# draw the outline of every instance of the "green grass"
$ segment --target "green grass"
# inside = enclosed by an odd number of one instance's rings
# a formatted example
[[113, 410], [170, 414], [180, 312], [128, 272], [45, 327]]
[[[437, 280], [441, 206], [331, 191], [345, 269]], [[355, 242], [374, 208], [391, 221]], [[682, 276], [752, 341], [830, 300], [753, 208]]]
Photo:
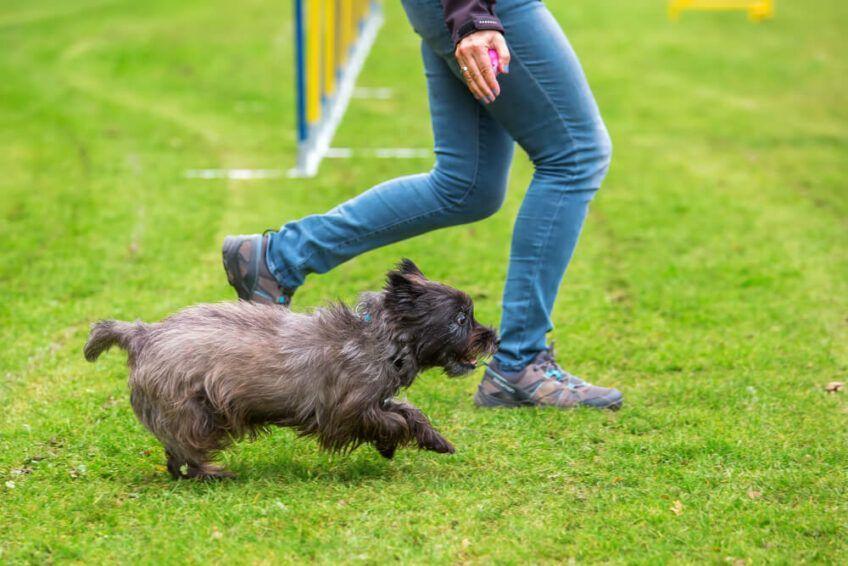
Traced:
[[[613, 169], [594, 206], [554, 314], [559, 357], [570, 370], [626, 393], [622, 412], [475, 411], [470, 400], [477, 382], [426, 374], [407, 393], [459, 448], [455, 457], [405, 450], [389, 463], [365, 447], [348, 456], [331, 456], [283, 429], [222, 456], [239, 479], [211, 485], [169, 481], [159, 446], [135, 419], [128, 404], [123, 354], [113, 353], [91, 366], [80, 355], [89, 322], [102, 317], [158, 319], [187, 304], [231, 298], [220, 264], [219, 243], [227, 233], [252, 232], [325, 209], [386, 178], [428, 169], [430, 159], [327, 161], [315, 180], [240, 182], [185, 180], [185, 169], [209, 167], [287, 167], [293, 163], [292, 34], [289, 2], [5, 1], [0, 9], [0, 363], [0, 562], [385, 562], [749, 562], [848, 562], [848, 395], [824, 393], [823, 384], [848, 377], [848, 40], [848, 9], [842, 1], [779, 2], [775, 21], [753, 26], [740, 14], [686, 14], [680, 24], [666, 22], [663, 0], [548, 2], [581, 55], [617, 147]], [[514, 164], [507, 205], [490, 220], [431, 234], [370, 253], [308, 282], [296, 297], [299, 309], [380, 285], [382, 272], [402, 255], [414, 258], [429, 274], [472, 292], [481, 320], [497, 323], [511, 224], [532, 170], [524, 154]], [[431, 141], [417, 41], [396, 2], [387, 1], [388, 20], [359, 84], [394, 88], [393, 99], [353, 101], [335, 144], [356, 147], [427, 147]]]

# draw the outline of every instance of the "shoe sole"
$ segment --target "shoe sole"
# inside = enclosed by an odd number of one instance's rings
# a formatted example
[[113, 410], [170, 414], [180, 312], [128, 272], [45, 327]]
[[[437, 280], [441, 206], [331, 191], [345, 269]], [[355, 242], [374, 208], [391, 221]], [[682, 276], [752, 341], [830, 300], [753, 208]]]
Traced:
[[586, 403], [583, 405], [593, 409], [603, 410], [618, 411], [622, 407], [623, 403], [623, 395], [616, 389], [617, 396], [615, 396], [611, 399], [607, 400], [607, 404], [603, 405], [595, 405]]
[[609, 410], [614, 412], [620, 410], [623, 405], [623, 398], [613, 402], [606, 406], [602, 407], [597, 407], [598, 409], [605, 410]]
[[489, 395], [478, 390], [473, 399], [475, 405], [481, 408], [516, 408], [520, 407], [533, 406], [534, 403], [527, 401], [523, 401], [505, 400]]
[[[534, 406], [545, 407], [547, 405], [538, 405], [530, 401], [518, 401], [501, 399], [484, 393], [478, 389], [474, 396], [473, 400], [476, 406], [482, 408], [514, 408]], [[618, 411], [623, 406], [623, 398], [620, 398], [607, 405], [603, 406], [580, 404], [567, 408], [585, 407], [591, 409]], [[562, 409], [566, 407], [556, 407], [552, 406], [550, 407]]]

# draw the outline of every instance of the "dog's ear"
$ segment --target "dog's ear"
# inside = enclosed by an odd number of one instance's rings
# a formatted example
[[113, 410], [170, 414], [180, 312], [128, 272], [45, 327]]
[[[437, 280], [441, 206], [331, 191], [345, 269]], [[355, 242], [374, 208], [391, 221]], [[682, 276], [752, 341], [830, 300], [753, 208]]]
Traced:
[[406, 275], [399, 271], [391, 271], [387, 274], [386, 291], [391, 294], [408, 298], [414, 298], [420, 295], [423, 291], [422, 281], [418, 277]]
[[396, 269], [388, 272], [385, 289], [387, 294], [387, 302], [389, 307], [412, 307], [420, 296], [424, 293], [426, 279], [412, 262], [408, 260], [404, 260]]
[[413, 277], [417, 277], [421, 279], [426, 279], [425, 275], [421, 271], [413, 261], [407, 258], [403, 258], [396, 268], [400, 273]]

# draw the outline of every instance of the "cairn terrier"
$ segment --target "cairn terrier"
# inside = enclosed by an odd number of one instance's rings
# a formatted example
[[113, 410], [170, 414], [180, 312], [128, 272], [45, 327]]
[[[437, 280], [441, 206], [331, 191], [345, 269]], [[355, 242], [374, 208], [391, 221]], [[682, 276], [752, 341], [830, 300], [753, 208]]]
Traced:
[[215, 479], [232, 475], [210, 461], [234, 439], [259, 432], [271, 426], [294, 427], [300, 435], [315, 436], [323, 449], [348, 452], [363, 443], [371, 443], [383, 457], [392, 458], [397, 447], [414, 442], [420, 448], [441, 453], [454, 453], [454, 447], [434, 429], [425, 415], [415, 406], [393, 398], [401, 388], [408, 387], [422, 370], [439, 367], [452, 377], [472, 372], [480, 357], [494, 354], [499, 341], [494, 330], [475, 321], [472, 300], [461, 291], [427, 279], [411, 260], [404, 260], [389, 273], [383, 291], [362, 294], [354, 310], [337, 303], [307, 314], [295, 313], [284, 307], [243, 302], [196, 305], [157, 323], [102, 321], [94, 324], [83, 352], [90, 362], [114, 344], [128, 351], [130, 400], [138, 419], [164, 444], [168, 470], [174, 478]]

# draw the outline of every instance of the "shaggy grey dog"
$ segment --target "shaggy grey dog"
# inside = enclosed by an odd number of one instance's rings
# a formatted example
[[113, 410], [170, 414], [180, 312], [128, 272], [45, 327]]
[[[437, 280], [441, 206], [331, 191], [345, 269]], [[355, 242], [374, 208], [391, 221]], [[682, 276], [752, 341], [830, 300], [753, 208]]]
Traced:
[[334, 451], [348, 451], [363, 443], [371, 443], [385, 458], [391, 458], [398, 446], [414, 442], [421, 448], [441, 453], [454, 453], [454, 447], [433, 428], [424, 414], [413, 405], [393, 398], [401, 388], [408, 387], [422, 370], [438, 366], [454, 377], [473, 370], [479, 357], [494, 354], [498, 341], [495, 331], [476, 322], [471, 299], [459, 290], [428, 280], [411, 261], [405, 260], [389, 274], [383, 291], [363, 294], [355, 310], [338, 303], [305, 315], [281, 307], [243, 302], [199, 305], [186, 309], [158, 323], [103, 321], [94, 324], [83, 352], [90, 362], [116, 343], [128, 352], [130, 400], [137, 417], [164, 444], [169, 472], [175, 478], [225, 478], [231, 474], [210, 463], [212, 456], [234, 440], [272, 426], [294, 427], [301, 435], [315, 435], [323, 448]]

